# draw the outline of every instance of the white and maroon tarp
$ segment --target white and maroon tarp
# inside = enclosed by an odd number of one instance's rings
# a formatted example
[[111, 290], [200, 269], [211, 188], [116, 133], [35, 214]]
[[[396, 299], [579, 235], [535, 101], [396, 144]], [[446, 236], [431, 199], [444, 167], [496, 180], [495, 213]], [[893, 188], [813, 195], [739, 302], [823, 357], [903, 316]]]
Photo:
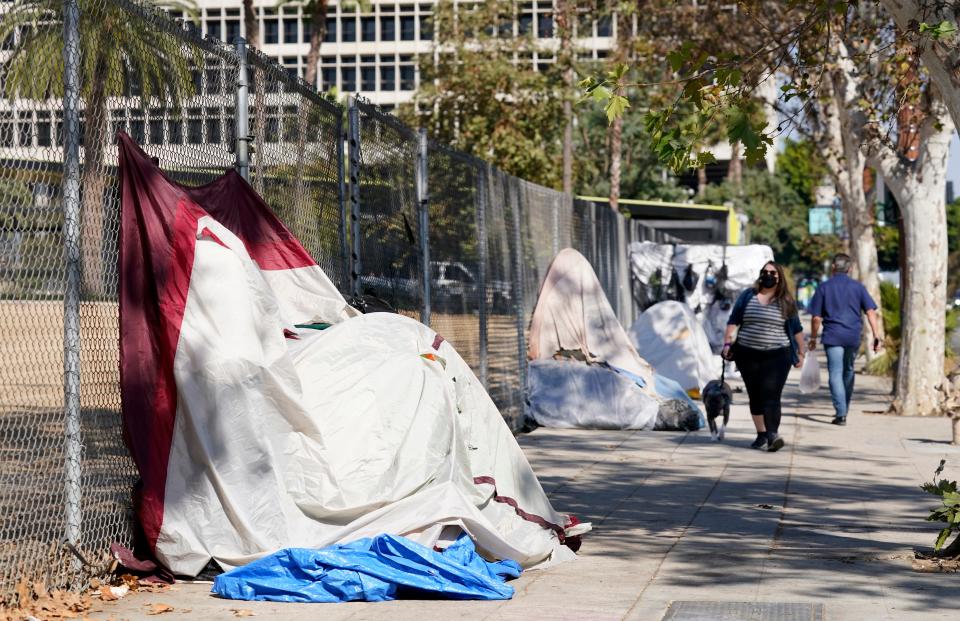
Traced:
[[[408, 536], [425, 545], [437, 545], [463, 528], [486, 556], [513, 559], [528, 567], [572, 557], [563, 539], [586, 528], [564, 530], [571, 522], [552, 508], [528, 462], [487, 393], [452, 346], [419, 322], [394, 314], [356, 315], [309, 254], [244, 181], [232, 172], [201, 188], [184, 187], [167, 178], [127, 136], [121, 135], [120, 335], [122, 404], [125, 439], [143, 480], [137, 498], [138, 517], [157, 557], [177, 574], [196, 575], [212, 557], [229, 569], [285, 547], [320, 547], [384, 533]], [[296, 324], [332, 323], [326, 330], [296, 328]]]

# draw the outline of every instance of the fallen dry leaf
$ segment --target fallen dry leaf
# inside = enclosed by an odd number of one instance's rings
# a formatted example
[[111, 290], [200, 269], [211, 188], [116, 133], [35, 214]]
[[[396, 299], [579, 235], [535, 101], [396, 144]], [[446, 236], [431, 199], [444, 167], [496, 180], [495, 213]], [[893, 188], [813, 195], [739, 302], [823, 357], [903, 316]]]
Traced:
[[255, 614], [252, 610], [248, 609], [230, 609], [233, 613], [235, 617], [248, 617], [255, 616]]
[[157, 615], [166, 613], [174, 611], [174, 607], [166, 604], [160, 603], [155, 604], [148, 604], [147, 615]]
[[114, 601], [122, 598], [130, 592], [130, 588], [124, 584], [125, 585], [115, 586], [103, 585], [99, 590], [100, 599], [103, 601]]

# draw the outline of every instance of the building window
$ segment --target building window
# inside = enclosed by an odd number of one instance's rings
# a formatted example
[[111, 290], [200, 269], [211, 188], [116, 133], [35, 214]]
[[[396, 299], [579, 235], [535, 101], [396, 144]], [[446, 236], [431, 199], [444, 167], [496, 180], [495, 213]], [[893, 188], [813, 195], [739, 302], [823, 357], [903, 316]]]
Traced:
[[172, 144], [183, 144], [183, 124], [181, 118], [172, 118], [168, 120], [167, 125], [169, 141]]
[[203, 121], [200, 117], [202, 110], [193, 108], [188, 110], [188, 119], [187, 128], [188, 142], [191, 144], [202, 144], [204, 140], [203, 133]]
[[323, 89], [328, 90], [337, 86], [337, 70], [335, 66], [324, 66], [321, 71], [321, 78], [322, 82], [321, 87]]
[[341, 69], [341, 82], [342, 86], [341, 90], [348, 93], [356, 91], [356, 68], [351, 66], [343, 66]]
[[162, 118], [153, 118], [153, 115], [163, 115], [162, 109], [157, 111], [153, 111], [149, 123], [149, 139], [151, 144], [162, 144], [164, 141], [164, 135], [163, 122]]
[[533, 13], [523, 13], [519, 16], [518, 25], [518, 31], [520, 35], [526, 35], [532, 32], [533, 17]]
[[37, 145], [40, 147], [48, 147], [52, 146], [52, 129], [50, 112], [40, 111], [37, 114], [38, 121], [37, 128]]
[[341, 26], [342, 32], [341, 37], [341, 41], [346, 42], [356, 42], [356, 21], [355, 17], [350, 16], [341, 18]]
[[537, 33], [539, 38], [549, 38], [553, 37], [553, 19], [551, 15], [541, 13], [538, 17], [538, 28]]
[[279, 24], [277, 19], [264, 20], [264, 44], [277, 44], [279, 41]]
[[599, 19], [597, 23], [597, 37], [608, 37], [612, 36], [612, 20], [610, 16], [604, 16]]
[[297, 142], [299, 138], [299, 114], [296, 106], [285, 106], [283, 109], [283, 140], [288, 143]]
[[302, 43], [309, 43], [312, 35], [313, 29], [313, 23], [309, 20], [305, 19], [302, 23]]
[[132, 113], [132, 117], [130, 124], [131, 136], [137, 144], [144, 144], [145, 140], [145, 123], [142, 110], [134, 110]]
[[220, 69], [218, 68], [208, 68], [206, 71], [206, 93], [211, 94], [218, 94], [222, 92], [222, 87]]
[[396, 90], [396, 68], [393, 66], [380, 66], [380, 91], [392, 91]]
[[376, 41], [376, 18], [371, 16], [361, 18], [361, 37], [362, 41]]
[[337, 22], [336, 18], [327, 18], [325, 22], [325, 29], [323, 38], [323, 42], [334, 43], [337, 39]]
[[400, 90], [407, 91], [415, 90], [416, 86], [415, 75], [415, 67], [412, 65], [401, 65], [400, 70]]
[[221, 24], [219, 18], [214, 21], [207, 22], [207, 35], [218, 39], [222, 39]]
[[368, 92], [373, 92], [377, 90], [376, 79], [376, 68], [372, 66], [363, 66], [361, 69], [361, 91]]
[[396, 24], [395, 17], [391, 15], [392, 16], [381, 17], [380, 22], [381, 38], [380, 36], [381, 41], [394, 41], [396, 38]]
[[208, 108], [207, 111], [206, 128], [207, 142], [217, 144], [222, 143], [222, 129], [221, 120], [218, 109], [214, 108]]
[[32, 114], [28, 112], [20, 112], [18, 115], [18, 142], [20, 146], [32, 146]]
[[278, 107], [272, 106], [267, 108], [267, 117], [265, 131], [265, 141], [269, 143], [275, 143], [279, 142], [280, 134], [280, 123]]
[[241, 36], [240, 20], [228, 20], [225, 22], [226, 30], [226, 42], [232, 44]]
[[412, 16], [400, 16], [400, 39], [404, 41], [411, 41], [415, 40], [415, 31], [416, 19]]
[[293, 44], [297, 43], [299, 39], [298, 34], [298, 19], [283, 19], [283, 42], [287, 44]]
[[433, 39], [432, 24], [432, 16], [428, 15], [423, 15], [419, 18], [420, 36], [420, 40], [429, 41]]

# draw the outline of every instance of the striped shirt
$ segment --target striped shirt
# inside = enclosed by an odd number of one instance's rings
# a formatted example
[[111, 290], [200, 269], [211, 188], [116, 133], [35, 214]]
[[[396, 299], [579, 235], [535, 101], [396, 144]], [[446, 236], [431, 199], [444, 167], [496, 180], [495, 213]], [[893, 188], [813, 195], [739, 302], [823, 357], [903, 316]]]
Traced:
[[749, 301], [744, 310], [743, 320], [738, 331], [737, 344], [753, 349], [762, 350], [770, 350], [788, 347], [790, 343], [785, 328], [785, 323], [779, 305], [775, 302], [764, 306], [755, 295]]

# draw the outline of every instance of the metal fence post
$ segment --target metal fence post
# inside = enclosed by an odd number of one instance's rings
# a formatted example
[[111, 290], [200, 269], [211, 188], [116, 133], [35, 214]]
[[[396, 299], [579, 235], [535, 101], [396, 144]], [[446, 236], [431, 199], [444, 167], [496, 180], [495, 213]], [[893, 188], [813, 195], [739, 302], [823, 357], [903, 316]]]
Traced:
[[418, 151], [416, 173], [416, 186], [419, 228], [419, 245], [421, 260], [423, 298], [421, 310], [421, 323], [429, 327], [431, 322], [431, 282], [429, 231], [429, 197], [428, 174], [428, 142], [426, 129], [421, 128], [418, 133]]
[[560, 210], [560, 199], [555, 197], [553, 201], [552, 218], [552, 256], [555, 257], [558, 253], [560, 249], [560, 218], [559, 214]]
[[350, 259], [351, 296], [356, 300], [360, 298], [360, 274], [362, 270], [360, 228], [360, 194], [359, 183], [361, 163], [360, 142], [360, 126], [359, 111], [355, 97], [351, 97], [349, 101], [348, 114], [349, 150], [350, 198], [351, 209], [350, 218], [351, 225], [350, 230], [352, 245]]
[[520, 424], [525, 419], [527, 359], [525, 336], [524, 305], [524, 271], [523, 267], [524, 253], [520, 211], [521, 201], [515, 184], [508, 183], [507, 188], [511, 210], [514, 238], [514, 305], [516, 321], [518, 352], [518, 367], [521, 390], [521, 403]]
[[599, 269], [599, 255], [597, 247], [597, 233], [596, 228], [597, 224], [596, 217], [596, 203], [593, 201], [589, 201], [588, 233], [589, 247], [591, 255], [590, 259], [595, 269]]
[[249, 138], [249, 106], [247, 50], [247, 41], [239, 36], [236, 41], [236, 53], [238, 61], [238, 71], [236, 95], [235, 139], [236, 143], [236, 168], [238, 173], [244, 180], [249, 181], [249, 154], [248, 150]]
[[617, 219], [618, 229], [618, 242], [615, 260], [615, 270], [618, 288], [620, 292], [619, 296], [620, 308], [620, 317], [622, 325], [628, 328], [633, 323], [630, 286], [626, 267], [630, 230], [630, 221], [619, 213]]
[[[80, 14], [77, 0], [64, 0], [64, 138], [63, 191], [65, 265], [66, 277], [64, 304], [64, 403], [65, 425], [65, 524], [64, 543], [75, 547], [80, 539], [82, 518], [81, 499], [81, 470], [82, 446], [80, 416], [80, 297], [81, 293], [80, 218], [80, 75], [81, 57], [79, 27]], [[71, 558], [71, 568], [76, 574], [83, 568], [78, 558]]]
[[484, 388], [488, 388], [488, 331], [487, 274], [488, 248], [486, 219], [487, 215], [490, 176], [489, 172], [491, 167], [488, 163], [482, 166], [477, 166], [478, 175], [476, 208], [479, 262], [478, 269], [478, 286], [480, 294], [479, 305], [479, 378]]
[[335, 137], [336, 141], [337, 173], [338, 190], [340, 251], [343, 264], [343, 276], [344, 282], [339, 283], [343, 291], [350, 290], [352, 286], [351, 268], [352, 264], [350, 252], [348, 229], [349, 216], [348, 215], [346, 189], [345, 156], [344, 142], [345, 138], [343, 112], [342, 107], [338, 109], [337, 127]]

